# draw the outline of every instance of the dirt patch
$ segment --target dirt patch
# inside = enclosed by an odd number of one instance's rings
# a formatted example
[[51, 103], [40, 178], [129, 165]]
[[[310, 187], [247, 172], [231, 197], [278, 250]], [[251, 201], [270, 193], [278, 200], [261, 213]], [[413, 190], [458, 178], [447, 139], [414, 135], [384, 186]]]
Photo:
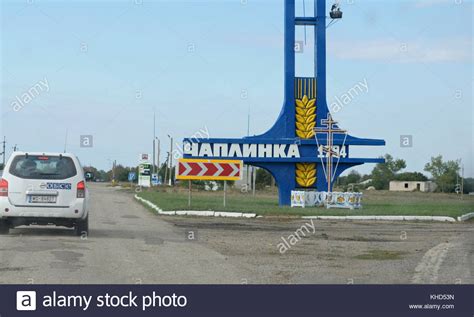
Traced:
[[249, 276], [241, 277], [251, 283], [314, 283], [345, 284], [378, 283], [391, 284], [410, 283], [414, 271], [424, 253], [435, 245], [468, 230], [470, 226], [460, 226], [442, 223], [424, 223], [390, 222], [379, 223], [357, 222], [314, 221], [315, 233], [306, 235], [282, 255], [279, 251], [278, 244], [308, 221], [303, 219], [271, 219], [267, 218], [255, 219], [196, 218], [186, 217], [167, 217], [163, 219], [171, 223], [179, 230], [194, 228], [199, 238], [197, 243], [203, 244], [225, 256], [230, 263], [249, 271]]

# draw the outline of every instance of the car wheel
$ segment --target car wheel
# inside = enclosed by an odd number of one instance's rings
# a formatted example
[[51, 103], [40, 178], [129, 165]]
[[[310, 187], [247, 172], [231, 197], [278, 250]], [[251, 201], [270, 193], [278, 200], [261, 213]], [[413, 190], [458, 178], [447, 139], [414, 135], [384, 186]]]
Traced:
[[1, 235], [5, 235], [9, 233], [9, 224], [5, 221], [0, 221], [0, 233]]
[[81, 220], [75, 224], [75, 233], [77, 236], [81, 236], [84, 235], [88, 236], [89, 232], [88, 223], [88, 216], [83, 220]]

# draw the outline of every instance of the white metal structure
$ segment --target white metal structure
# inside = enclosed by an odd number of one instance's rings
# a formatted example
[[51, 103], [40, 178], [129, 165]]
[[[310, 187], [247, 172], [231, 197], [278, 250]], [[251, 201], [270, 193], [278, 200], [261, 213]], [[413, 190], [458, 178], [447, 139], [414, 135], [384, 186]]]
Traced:
[[86, 187], [86, 182], [83, 169], [77, 157], [69, 153], [36, 153], [14, 152], [7, 162], [0, 180], [0, 234], [7, 234], [11, 228], [23, 225], [47, 225], [51, 224], [59, 226], [74, 227], [77, 235], [88, 234], [88, 208], [89, 194]]
[[362, 193], [352, 192], [333, 192], [303, 191], [291, 191], [291, 207], [310, 207], [319, 206], [317, 207], [325, 206], [327, 209], [332, 208], [337, 208], [358, 209], [362, 208], [361, 201], [362, 197]]

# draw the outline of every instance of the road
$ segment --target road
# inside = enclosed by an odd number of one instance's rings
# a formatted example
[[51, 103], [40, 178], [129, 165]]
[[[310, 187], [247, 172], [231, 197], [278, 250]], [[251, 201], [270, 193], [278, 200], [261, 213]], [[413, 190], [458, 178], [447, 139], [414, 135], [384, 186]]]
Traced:
[[[327, 283], [345, 284], [379, 283], [473, 283], [474, 257], [474, 224], [362, 222], [340, 222], [287, 219], [242, 219], [171, 217], [156, 216], [136, 202], [131, 194], [99, 184], [90, 184], [91, 199], [90, 234], [88, 238], [74, 237], [72, 230], [52, 227], [24, 227], [11, 230], [10, 236], [0, 236], [0, 283], [90, 283], [94, 284], [111, 283]], [[281, 242], [303, 226], [315, 227], [282, 254]]]
[[132, 196], [100, 184], [90, 184], [91, 197], [90, 234], [86, 239], [74, 236], [71, 229], [28, 227], [11, 230], [10, 235], [0, 237], [0, 283], [139, 283], [147, 284], [158, 283], [233, 283], [239, 280], [239, 270], [227, 262], [226, 257], [211, 249], [199, 244], [187, 241], [184, 232], [176, 229], [171, 225], [157, 217], [133, 200]]

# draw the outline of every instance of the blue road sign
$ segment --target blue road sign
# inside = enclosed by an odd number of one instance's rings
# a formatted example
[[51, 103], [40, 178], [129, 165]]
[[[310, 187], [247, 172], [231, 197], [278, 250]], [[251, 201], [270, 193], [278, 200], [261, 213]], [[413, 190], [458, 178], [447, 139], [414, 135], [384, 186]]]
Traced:
[[129, 172], [128, 177], [128, 181], [132, 182], [133, 181], [136, 179], [136, 173], [134, 172]]
[[160, 184], [158, 176], [158, 174], [152, 174], [151, 181], [152, 185], [155, 186], [159, 185]]

